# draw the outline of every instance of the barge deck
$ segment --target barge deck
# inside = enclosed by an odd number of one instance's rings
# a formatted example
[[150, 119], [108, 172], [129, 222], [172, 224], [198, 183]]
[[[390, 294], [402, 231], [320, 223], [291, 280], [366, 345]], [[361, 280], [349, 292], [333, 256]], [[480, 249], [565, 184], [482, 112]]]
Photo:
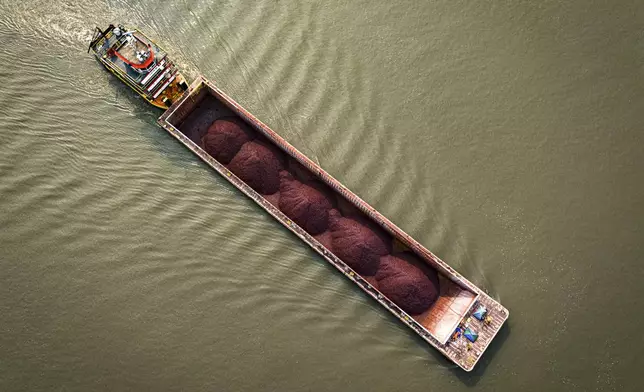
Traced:
[[[188, 90], [161, 115], [158, 122], [164, 129], [242, 192], [249, 197], [318, 253], [327, 261], [426, 341], [464, 370], [471, 371], [509, 316], [508, 310], [428, 250], [313, 162], [206, 79], [200, 76]], [[201, 148], [200, 141], [204, 131], [215, 119], [232, 115], [239, 117], [267, 139], [314, 174], [325, 184], [390, 234], [402, 245], [438, 271], [441, 281], [440, 297], [428, 311], [420, 315], [410, 316], [312, 236], [296, 224], [266, 199]]]

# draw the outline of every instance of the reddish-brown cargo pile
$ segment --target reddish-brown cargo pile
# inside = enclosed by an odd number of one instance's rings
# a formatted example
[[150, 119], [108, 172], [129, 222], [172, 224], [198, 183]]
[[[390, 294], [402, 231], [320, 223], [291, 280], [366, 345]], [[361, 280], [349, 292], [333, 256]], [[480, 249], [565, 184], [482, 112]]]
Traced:
[[278, 191], [280, 186], [280, 180], [279, 173], [282, 169], [282, 164], [280, 158], [281, 153], [271, 146], [257, 141], [251, 141], [244, 144], [228, 165], [229, 170], [262, 195], [269, 195]]
[[424, 271], [403, 258], [392, 255], [388, 255], [380, 258], [380, 267], [375, 276], [378, 283], [379, 290], [387, 297], [399, 306], [406, 312], [410, 314], [418, 314], [423, 312], [429, 308], [435, 301], [438, 297], [439, 293], [438, 277], [436, 271], [428, 268]]
[[215, 120], [202, 140], [206, 151], [257, 192], [265, 196], [270, 202], [363, 277], [406, 312], [413, 315], [423, 313], [434, 303], [439, 294], [439, 285], [436, 271], [407, 254], [392, 255], [392, 238], [364, 216], [342, 209], [342, 213], [336, 207], [338, 197], [317, 180], [314, 174], [296, 161], [287, 162], [282, 151], [237, 118]]
[[285, 170], [280, 173], [280, 190], [279, 209], [307, 232], [312, 235], [317, 235], [327, 231], [329, 223], [329, 212], [333, 206], [331, 200], [319, 190], [309, 185], [303, 183], [295, 179], [292, 174]]
[[215, 121], [208, 129], [206, 134], [202, 139], [205, 151], [223, 164], [228, 164], [239, 151], [244, 144], [254, 139], [253, 131], [243, 122], [235, 117], [226, 117]]
[[338, 211], [334, 210], [330, 217], [331, 228], [331, 235], [334, 252], [340, 258], [359, 274], [367, 276], [372, 276], [376, 274], [380, 263], [380, 258], [390, 252], [391, 240], [392, 239], [371, 225], [364, 219], [357, 217], [342, 217]]

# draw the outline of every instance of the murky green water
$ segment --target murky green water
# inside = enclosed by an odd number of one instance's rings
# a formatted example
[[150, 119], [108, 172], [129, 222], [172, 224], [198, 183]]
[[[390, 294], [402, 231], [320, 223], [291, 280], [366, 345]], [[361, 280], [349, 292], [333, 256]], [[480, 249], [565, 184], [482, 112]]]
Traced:
[[[1, 1], [0, 13], [0, 391], [462, 391], [475, 388], [481, 391], [635, 391], [641, 388], [644, 256], [644, 5], [639, 1], [430, 1], [371, 2], [253, 1]], [[191, 79], [202, 73], [430, 249], [499, 299], [511, 312], [509, 323], [473, 374], [462, 372], [417, 338], [154, 124], [160, 113], [129, 92], [85, 52], [92, 27], [113, 22], [139, 26], [164, 45]]]

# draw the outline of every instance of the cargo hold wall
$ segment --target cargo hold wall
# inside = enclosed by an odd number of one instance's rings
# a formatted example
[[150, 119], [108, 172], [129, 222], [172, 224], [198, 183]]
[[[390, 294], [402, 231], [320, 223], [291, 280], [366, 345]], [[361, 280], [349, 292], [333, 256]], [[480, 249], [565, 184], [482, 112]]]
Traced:
[[350, 191], [218, 89], [204, 80], [197, 80], [187, 94], [160, 118], [160, 124], [180, 138], [186, 145], [247, 195], [297, 234], [323, 256], [422, 336], [428, 332], [435, 344], [444, 344], [478, 298], [478, 289]]

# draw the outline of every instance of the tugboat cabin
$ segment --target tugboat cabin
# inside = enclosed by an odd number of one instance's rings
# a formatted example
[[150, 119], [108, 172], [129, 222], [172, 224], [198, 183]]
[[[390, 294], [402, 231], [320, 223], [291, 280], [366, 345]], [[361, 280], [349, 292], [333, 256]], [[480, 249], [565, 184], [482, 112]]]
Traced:
[[107, 69], [128, 85], [151, 104], [166, 110], [188, 87], [185, 79], [164, 51], [156, 44], [138, 30], [127, 31], [122, 25], [117, 26], [111, 25], [104, 31], [97, 27], [88, 50], [92, 50]]

